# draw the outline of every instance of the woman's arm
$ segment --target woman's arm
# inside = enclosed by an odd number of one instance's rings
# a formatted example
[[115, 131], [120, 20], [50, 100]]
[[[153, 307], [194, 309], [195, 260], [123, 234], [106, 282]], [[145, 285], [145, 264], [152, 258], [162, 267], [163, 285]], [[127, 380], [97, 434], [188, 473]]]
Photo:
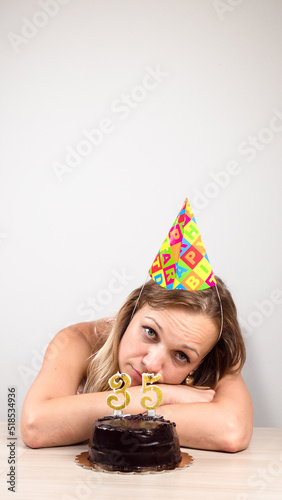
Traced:
[[215, 395], [212, 401], [207, 403], [174, 403], [173, 398], [173, 390], [170, 391], [171, 395], [170, 404], [162, 406], [158, 409], [158, 413], [162, 415], [166, 418], [175, 422], [181, 445], [188, 447], [231, 452], [236, 452], [246, 448], [251, 440], [253, 428], [253, 408], [252, 401], [242, 377], [240, 373], [226, 375], [219, 381], [215, 389]]

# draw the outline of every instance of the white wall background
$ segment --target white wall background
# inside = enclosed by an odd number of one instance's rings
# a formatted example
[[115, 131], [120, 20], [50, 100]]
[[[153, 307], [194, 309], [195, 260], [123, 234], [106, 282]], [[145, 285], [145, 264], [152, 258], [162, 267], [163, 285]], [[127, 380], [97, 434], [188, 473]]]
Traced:
[[[282, 3], [278, 0], [224, 0], [220, 3], [208, 0], [40, 0], [0, 0], [1, 43], [1, 170], [0, 245], [1, 267], [1, 420], [6, 420], [8, 386], [17, 386], [19, 418], [24, 397], [40, 366], [45, 347], [55, 333], [66, 325], [114, 313], [132, 289], [145, 281], [148, 268], [186, 196], [197, 213], [197, 219], [214, 271], [228, 283], [237, 304], [246, 340], [248, 357], [243, 374], [254, 401], [256, 426], [282, 426], [282, 409], [280, 392], [282, 341], [281, 225], [282, 81]], [[82, 143], [84, 132], [106, 127], [108, 133], [100, 133], [100, 144]], [[69, 147], [76, 152], [76, 167], [70, 167], [70, 158], [65, 158]], [[158, 69], [162, 74], [154, 80], [145, 76]], [[110, 292], [113, 277], [120, 292]], [[60, 175], [53, 170], [56, 162], [61, 163]]]

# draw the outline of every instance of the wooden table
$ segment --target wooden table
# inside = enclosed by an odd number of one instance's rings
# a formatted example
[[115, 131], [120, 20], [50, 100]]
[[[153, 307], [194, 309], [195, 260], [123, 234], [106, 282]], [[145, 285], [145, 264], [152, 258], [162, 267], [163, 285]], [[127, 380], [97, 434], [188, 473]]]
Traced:
[[75, 456], [87, 450], [87, 443], [72, 446], [40, 449], [30, 449], [23, 444], [17, 428], [16, 455], [16, 493], [8, 492], [7, 473], [11, 470], [8, 461], [11, 447], [6, 446], [13, 440], [8, 436], [6, 423], [0, 423], [0, 500], [8, 499], [47, 500], [86, 500], [90, 499], [101, 500], [115, 499], [120, 500], [165, 500], [190, 500], [282, 500], [282, 429], [266, 428], [255, 428], [251, 444], [247, 450], [234, 454], [196, 450], [182, 448], [182, 450], [190, 453], [194, 458], [194, 463], [186, 469], [143, 475], [128, 475], [98, 472], [82, 468], [74, 462]]

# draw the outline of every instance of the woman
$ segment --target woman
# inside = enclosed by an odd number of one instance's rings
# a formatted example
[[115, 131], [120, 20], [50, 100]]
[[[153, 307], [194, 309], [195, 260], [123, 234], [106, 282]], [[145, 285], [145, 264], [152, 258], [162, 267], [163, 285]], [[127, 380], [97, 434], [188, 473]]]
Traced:
[[[217, 277], [216, 281], [223, 309], [223, 323], [221, 332], [221, 312], [216, 287], [194, 292], [183, 290], [166, 290], [151, 280], [131, 294], [115, 319], [101, 320], [97, 322], [81, 323], [64, 329], [56, 335], [47, 348], [42, 367], [24, 402], [21, 419], [22, 440], [32, 448], [73, 444], [88, 439], [95, 419], [113, 412], [106, 404], [106, 397], [109, 393], [108, 379], [118, 371], [129, 374], [132, 382], [130, 387], [131, 401], [125, 412], [135, 414], [144, 411], [140, 404], [141, 394], [142, 372], [161, 374], [158, 384], [163, 393], [163, 400], [156, 413], [175, 422], [181, 446], [235, 452], [248, 446], [252, 434], [253, 416], [252, 402], [240, 372], [245, 360], [245, 350], [233, 299], [221, 279]], [[86, 382], [83, 394], [77, 394], [78, 386], [85, 376]]]

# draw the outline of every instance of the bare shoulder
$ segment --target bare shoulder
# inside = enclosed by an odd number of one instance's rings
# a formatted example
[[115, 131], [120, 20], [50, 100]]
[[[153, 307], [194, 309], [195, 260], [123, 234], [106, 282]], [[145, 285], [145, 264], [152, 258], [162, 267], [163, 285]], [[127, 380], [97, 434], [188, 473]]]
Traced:
[[215, 395], [214, 400], [215, 402], [224, 399], [228, 400], [232, 400], [235, 404], [239, 401], [245, 405], [252, 407], [251, 397], [248, 390], [240, 371], [235, 373], [231, 373], [227, 374], [220, 379], [215, 388]]
[[224, 375], [217, 383], [215, 389], [216, 391], [222, 388], [229, 387], [232, 385], [245, 385], [242, 375], [240, 371], [232, 373], [229, 373]]
[[100, 347], [104, 343], [108, 336], [114, 324], [116, 317], [108, 317], [106, 318], [101, 318], [101, 319], [88, 322], [83, 322], [75, 324], [69, 327], [72, 331], [78, 332], [83, 335], [91, 347], [92, 350], [95, 350]]

